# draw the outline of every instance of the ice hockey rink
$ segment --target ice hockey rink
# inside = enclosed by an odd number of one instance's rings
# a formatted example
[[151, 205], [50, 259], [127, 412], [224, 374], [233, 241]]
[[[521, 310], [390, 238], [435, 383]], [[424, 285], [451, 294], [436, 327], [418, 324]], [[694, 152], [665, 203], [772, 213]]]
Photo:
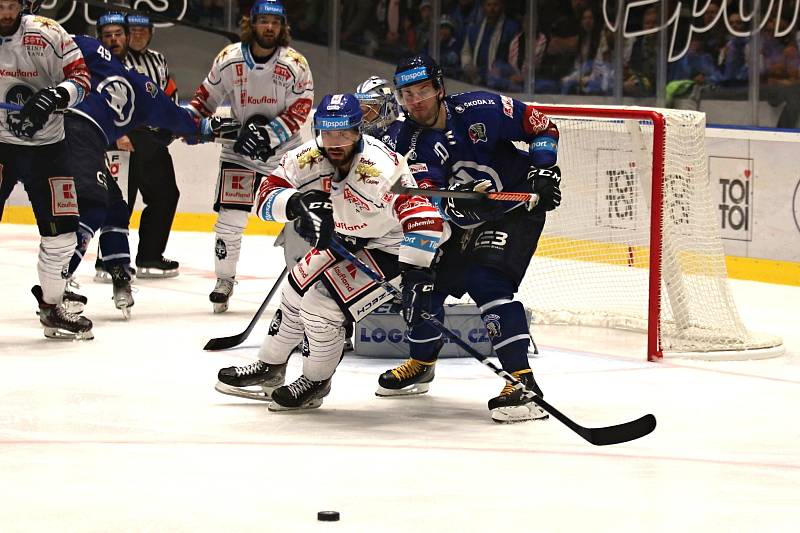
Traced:
[[[584, 426], [606, 426], [654, 413], [659, 423], [653, 435], [622, 445], [594, 448], [556, 420], [501, 426], [490, 421], [485, 401], [498, 393], [503, 383], [474, 359], [442, 359], [429, 394], [414, 398], [380, 399], [374, 396], [377, 376], [398, 361], [346, 356], [334, 378], [332, 391], [320, 410], [298, 413], [269, 413], [264, 403], [221, 395], [214, 390], [218, 368], [252, 362], [266, 329], [270, 312], [242, 346], [225, 352], [203, 352], [206, 340], [243, 331], [284, 265], [271, 237], [245, 236], [236, 290], [228, 313], [213, 316], [207, 296], [214, 283], [211, 233], [173, 232], [166, 255], [181, 261], [181, 276], [170, 280], [137, 280], [133, 316], [126, 322], [111, 302], [111, 286], [92, 282], [94, 255], [79, 270], [80, 292], [90, 297], [86, 313], [94, 322], [95, 339], [86, 343], [44, 339], [29, 289], [36, 281], [37, 232], [35, 226], [0, 224], [0, 288], [4, 296], [0, 321], [0, 531], [182, 531], [549, 532], [572, 531], [728, 531], [757, 532], [797, 531], [800, 523], [800, 332], [800, 288], [732, 281], [738, 308], [750, 328], [784, 337], [786, 355], [761, 361], [707, 362], [670, 359], [660, 363], [646, 363], [643, 336], [588, 328], [540, 327], [533, 330], [541, 353], [530, 361], [549, 402]], [[339, 523], [317, 522], [317, 511], [339, 510]], [[292, 357], [287, 378], [299, 375], [299, 356]]]

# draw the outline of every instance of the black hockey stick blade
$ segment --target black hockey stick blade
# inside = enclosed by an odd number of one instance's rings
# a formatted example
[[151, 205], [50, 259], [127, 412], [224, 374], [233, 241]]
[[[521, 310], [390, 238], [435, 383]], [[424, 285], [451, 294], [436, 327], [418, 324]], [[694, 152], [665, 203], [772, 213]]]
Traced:
[[572, 420], [535, 394], [534, 402], [590, 443], [597, 446], [602, 446], [618, 444], [638, 439], [652, 433], [656, 426], [656, 417], [650, 413], [635, 420], [612, 426], [592, 428], [583, 427]]
[[209, 351], [225, 350], [239, 345], [247, 338], [254, 328], [276, 291], [280, 287], [288, 272], [288, 267], [284, 267], [282, 272], [269, 292], [267, 296], [260, 306], [255, 315], [247, 327], [243, 332], [233, 336], [218, 338], [213, 338], [208, 341], [203, 349]]

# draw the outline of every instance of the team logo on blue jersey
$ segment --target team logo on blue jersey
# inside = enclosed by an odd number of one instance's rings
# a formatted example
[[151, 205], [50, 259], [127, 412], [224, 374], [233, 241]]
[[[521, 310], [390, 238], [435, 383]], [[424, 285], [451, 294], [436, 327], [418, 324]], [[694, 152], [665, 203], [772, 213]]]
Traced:
[[115, 115], [114, 123], [118, 128], [127, 125], [131, 120], [133, 116], [135, 100], [135, 94], [133, 88], [128, 80], [121, 76], [110, 76], [98, 85], [97, 91], [103, 95], [108, 105]]
[[154, 99], [157, 95], [158, 89], [154, 83], [148, 80], [145, 84], [145, 88], [148, 94]]
[[496, 338], [501, 336], [502, 334], [500, 322], [500, 316], [496, 314], [487, 314], [483, 319], [485, 325], [490, 338]]
[[468, 134], [471, 141], [475, 144], [479, 142], [487, 142], [487, 138], [486, 127], [484, 123], [476, 123], [469, 126], [468, 130]]

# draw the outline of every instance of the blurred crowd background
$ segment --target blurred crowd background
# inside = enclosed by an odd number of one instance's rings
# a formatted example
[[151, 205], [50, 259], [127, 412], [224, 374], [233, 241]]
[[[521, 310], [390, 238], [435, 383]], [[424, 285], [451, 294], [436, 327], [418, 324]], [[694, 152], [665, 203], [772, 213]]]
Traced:
[[[774, 127], [797, 128], [800, 99], [800, 25], [797, 20], [800, 0], [773, 1], [765, 0], [567, 0], [283, 0], [297, 47], [302, 51], [304, 41], [392, 64], [410, 54], [426, 51], [439, 60], [447, 77], [472, 86], [548, 101], [559, 101], [558, 96], [583, 96], [588, 103], [622, 103], [700, 109], [703, 100], [750, 102], [744, 113], [753, 125], [758, 123], [758, 103], [766, 103], [774, 109]], [[244, 0], [172, 0], [163, 15], [178, 16], [197, 24], [236, 32], [240, 16], [248, 12], [251, 2]], [[75, 13], [64, 25], [72, 31], [86, 31], [86, 17]], [[126, 3], [146, 12], [164, 1], [140, 0]], [[72, 5], [72, 1], [50, 0], [62, 17]], [[566, 98], [567, 103], [580, 103], [573, 98]], [[725, 123], [724, 116], [711, 121]], [[162, 50], [169, 58], [169, 47]]]

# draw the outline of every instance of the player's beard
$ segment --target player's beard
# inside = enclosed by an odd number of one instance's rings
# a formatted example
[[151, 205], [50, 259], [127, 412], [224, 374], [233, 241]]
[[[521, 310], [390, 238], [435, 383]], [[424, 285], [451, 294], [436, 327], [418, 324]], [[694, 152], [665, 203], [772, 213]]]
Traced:
[[325, 149], [328, 160], [341, 171], [348, 169], [352, 163], [355, 153], [355, 143], [348, 146], [329, 148]]
[[261, 48], [268, 49], [272, 49], [277, 47], [279, 34], [263, 34], [255, 33], [254, 36], [256, 42]]
[[0, 35], [8, 36], [15, 32], [17, 28], [17, 23], [20, 18], [19, 16], [15, 17], [9, 17], [0, 18]]

